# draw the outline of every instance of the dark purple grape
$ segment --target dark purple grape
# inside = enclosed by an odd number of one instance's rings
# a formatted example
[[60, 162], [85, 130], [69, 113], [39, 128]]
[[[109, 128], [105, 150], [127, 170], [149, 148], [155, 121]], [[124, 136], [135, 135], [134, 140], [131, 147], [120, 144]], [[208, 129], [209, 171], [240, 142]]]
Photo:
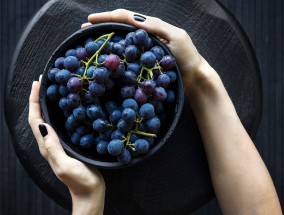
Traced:
[[136, 120], [136, 113], [133, 109], [129, 108], [127, 108], [123, 110], [122, 113], [122, 118], [124, 121], [132, 123], [133, 122]]
[[176, 81], [177, 77], [176, 72], [169, 70], [171, 71], [166, 71], [165, 74], [170, 78], [170, 82], [172, 83]]
[[121, 97], [125, 99], [127, 98], [131, 98], [133, 97], [135, 93], [135, 89], [134, 86], [125, 86], [121, 88]]
[[160, 61], [163, 57], [165, 54], [163, 49], [159, 46], [156, 46], [152, 47], [150, 51], [156, 56], [156, 60]]
[[123, 37], [116, 35], [114, 35], [111, 39], [111, 41], [115, 43], [120, 41], [123, 40]]
[[125, 40], [128, 45], [129, 47], [129, 45], [133, 45], [134, 43], [135, 32], [131, 32], [127, 34], [125, 38]]
[[121, 44], [124, 48], [130, 45], [126, 40], [122, 40], [117, 43]]
[[145, 136], [144, 138], [149, 144], [149, 148], [151, 148], [154, 144], [154, 138], [152, 137]]
[[145, 52], [141, 55], [140, 60], [142, 65], [148, 68], [151, 68], [155, 66], [156, 61], [156, 57], [152, 52], [148, 51], [146, 52]]
[[146, 123], [147, 130], [151, 132], [151, 133], [155, 133], [155, 135], [158, 131], [161, 125], [161, 123], [158, 117], [154, 117], [152, 118], [147, 120]]
[[149, 143], [144, 139], [137, 139], [134, 143], [135, 148], [136, 152], [140, 154], [144, 154], [148, 152], [149, 150]]
[[163, 113], [165, 108], [163, 102], [154, 100], [153, 99], [150, 103], [154, 106], [156, 114], [160, 114]]
[[176, 64], [175, 59], [170, 55], [165, 55], [162, 59], [160, 64], [163, 69], [165, 70], [169, 70], [175, 68]]
[[74, 93], [70, 93], [67, 98], [67, 102], [70, 107], [73, 108], [74, 108], [80, 105], [80, 95]]
[[76, 133], [80, 134], [82, 136], [88, 133], [91, 133], [92, 129], [91, 131], [91, 128], [85, 125], [82, 125], [76, 128]]
[[95, 39], [91, 37], [91, 38], [86, 39], [84, 42], [84, 46], [85, 46], [89, 43], [93, 43], [95, 40]]
[[78, 67], [74, 73], [75, 74], [82, 76], [84, 75], [84, 68], [80, 67], [79, 68]]
[[100, 118], [98, 119], [96, 119], [93, 123], [93, 129], [99, 133], [105, 132], [107, 130], [108, 126], [108, 121], [104, 119]]
[[136, 63], [129, 63], [127, 66], [127, 70], [130, 71], [134, 72], [136, 75], [139, 75], [141, 71], [142, 67], [140, 64]]
[[80, 65], [80, 63], [76, 57], [72, 56], [69, 56], [65, 58], [64, 61], [64, 65], [65, 69], [69, 70], [70, 71], [76, 71], [76, 69], [78, 69]]
[[106, 57], [104, 64], [104, 66], [108, 69], [112, 71], [118, 69], [118, 67], [120, 63], [120, 59], [117, 55], [113, 54], [109, 54], [111, 55], [108, 55], [108, 57]]
[[58, 68], [53, 68], [49, 70], [48, 73], [48, 79], [52, 82], [56, 83], [56, 81], [55, 77], [57, 73], [59, 70]]
[[74, 56], [75, 58], [76, 54], [76, 50], [74, 49], [70, 49], [66, 51], [65, 56], [66, 57], [70, 56]]
[[108, 149], [107, 148], [109, 143], [107, 141], [103, 140], [99, 141], [96, 147], [96, 149], [98, 153], [104, 155], [108, 153]]
[[113, 42], [108, 41], [102, 50], [102, 53], [109, 54], [110, 54], [112, 50]]
[[137, 82], [137, 77], [135, 73], [131, 71], [125, 71], [123, 75], [123, 79], [124, 83], [130, 86], [135, 85]]
[[126, 61], [130, 63], [131, 62], [133, 62], [139, 59], [140, 55], [140, 51], [139, 50], [136, 46], [132, 45], [130, 45], [126, 47], [125, 51], [125, 55]]
[[123, 62], [121, 62], [116, 70], [112, 71], [111, 72], [111, 77], [113, 78], [117, 78], [121, 77], [121, 76], [125, 71], [125, 66]]
[[66, 127], [67, 131], [72, 132], [72, 133], [76, 131], [76, 128], [73, 126], [66, 120], [65, 125], [65, 129]]
[[71, 74], [72, 73], [68, 70], [64, 69], [60, 70], [59, 70], [55, 76], [56, 81], [61, 84], [67, 84], [68, 80], [72, 77]]
[[148, 79], [150, 80], [146, 80], [141, 83], [141, 86], [140, 86], [144, 93], [145, 92], [146, 94], [150, 94], [154, 92], [156, 85], [155, 81]]
[[143, 104], [147, 102], [148, 98], [147, 94], [145, 94], [145, 92], [140, 88], [138, 88], [135, 93], [134, 98], [137, 102], [139, 104]]
[[[64, 111], [71, 111], [72, 110], [71, 106], [70, 108], [67, 102], [67, 98], [64, 98], [64, 97], [60, 99], [59, 102], [59, 107]], [[68, 115], [70, 115], [69, 113]]]
[[92, 93], [88, 91], [86, 92], [85, 92], [83, 96], [83, 100], [84, 100], [86, 104], [95, 104], [99, 103], [98, 97], [97, 97], [92, 94], [90, 94]]
[[162, 74], [158, 76], [157, 81], [158, 86], [165, 88], [166, 88], [168, 87], [170, 83], [170, 79], [168, 75], [164, 74]]
[[92, 134], [87, 134], [83, 136], [82, 137], [80, 141], [80, 146], [84, 148], [88, 148], [86, 149], [92, 148], [95, 144], [95, 140]]
[[175, 94], [173, 90], [168, 90], [167, 93], [166, 101], [169, 102], [174, 102], [175, 100]]
[[121, 44], [117, 42], [113, 44], [112, 49], [112, 53], [119, 56], [120, 57], [122, 57], [124, 53], [125, 47]]
[[80, 144], [81, 136], [79, 133], [76, 132], [72, 134], [71, 137], [71, 142], [76, 145], [79, 145]]
[[96, 52], [97, 51], [99, 50], [99, 45], [97, 43], [93, 42], [90, 42], [86, 44], [85, 47], [87, 53], [89, 57], [93, 56]]
[[130, 138], [130, 142], [133, 143], [138, 139], [139, 139], [139, 136], [136, 134], [131, 134]]
[[63, 69], [64, 67], [64, 59], [66, 58], [62, 57], [60, 57], [56, 59], [55, 62], [54, 66], [59, 69]]
[[75, 118], [73, 114], [72, 114], [67, 117], [67, 121], [71, 126], [75, 128], [79, 126], [80, 124], [81, 123], [77, 120]]
[[82, 89], [83, 85], [81, 80], [77, 77], [72, 77], [72, 79], [71, 77], [67, 83], [67, 87], [70, 92], [75, 93], [79, 92]]
[[102, 54], [98, 56], [98, 63], [103, 64], [105, 60], [108, 55], [104, 54]]
[[153, 105], [149, 103], [146, 103], [144, 104], [140, 107], [139, 112], [140, 116], [144, 119], [148, 119], [154, 117], [155, 115], [155, 110]]
[[122, 106], [123, 109], [128, 108], [130, 108], [134, 110], [134, 111], [138, 111], [138, 106], [137, 102], [133, 99], [129, 98], [131, 99], [127, 99], [123, 101]]
[[166, 99], [167, 95], [167, 94], [164, 88], [160, 87], [156, 87], [153, 94], [155, 100], [160, 101], [164, 101]]
[[144, 48], [144, 51], [146, 51], [150, 50], [153, 46], [153, 40], [149, 37], [148, 36], [147, 42]]
[[98, 105], [91, 105], [87, 107], [87, 116], [91, 119], [97, 119], [103, 117], [103, 112], [102, 108]]
[[109, 78], [105, 81], [104, 86], [105, 84], [105, 89], [108, 90], [113, 88], [115, 84], [113, 80]]
[[127, 149], [123, 149], [123, 151], [117, 156], [118, 162], [123, 163], [121, 164], [126, 164], [130, 163], [131, 159], [131, 154]]
[[59, 89], [59, 85], [57, 84], [54, 84], [50, 85], [47, 89], [47, 90], [46, 94], [49, 100], [54, 101], [58, 101], [60, 98]]
[[124, 149], [124, 145], [122, 141], [117, 139], [110, 141], [110, 143], [109, 143], [107, 148], [109, 153], [110, 154], [114, 156], [116, 156], [120, 154], [123, 150]]
[[135, 45], [140, 48], [144, 47], [147, 43], [148, 37], [148, 33], [143, 29], [138, 29], [135, 33], [134, 37], [133, 38], [134, 45]]
[[120, 130], [116, 130], [112, 132], [111, 137], [112, 140], [117, 139], [121, 140], [124, 139], [124, 135]]
[[107, 68], [103, 67], [98, 67], [98, 69], [97, 67], [93, 73], [93, 77], [96, 83], [104, 83], [109, 77], [109, 72]]
[[106, 131], [99, 134], [102, 140], [110, 140], [111, 138], [112, 130], [109, 126], [108, 129]]
[[102, 96], [104, 94], [105, 90], [105, 86], [102, 84], [98, 83], [94, 81], [92, 82], [91, 82], [88, 88], [91, 93], [95, 96]]
[[110, 114], [119, 107], [117, 105], [114, 101], [107, 101], [105, 104], [106, 111]]
[[120, 110], [116, 110], [112, 111], [112, 112], [109, 116], [109, 121], [114, 124], [118, 124], [116, 123], [122, 118], [122, 114]]
[[93, 74], [96, 68], [95, 66], [90, 66], [87, 70], [86, 74], [88, 78], [93, 78]]
[[77, 48], [76, 51], [76, 56], [78, 60], [82, 60], [86, 58], [87, 58], [88, 55], [85, 48]]
[[87, 115], [86, 110], [87, 109], [83, 106], [81, 105], [79, 106], [74, 109], [73, 108], [73, 113], [74, 117], [77, 121], [81, 121], [85, 119]]
[[132, 127], [133, 123], [132, 125], [132, 122], [128, 122], [122, 119], [117, 123], [117, 126], [118, 130], [122, 132], [122, 133], [126, 133], [130, 131]]
[[67, 87], [68, 86], [60, 85], [59, 90], [59, 94], [63, 97], [67, 97], [70, 92], [69, 91]]

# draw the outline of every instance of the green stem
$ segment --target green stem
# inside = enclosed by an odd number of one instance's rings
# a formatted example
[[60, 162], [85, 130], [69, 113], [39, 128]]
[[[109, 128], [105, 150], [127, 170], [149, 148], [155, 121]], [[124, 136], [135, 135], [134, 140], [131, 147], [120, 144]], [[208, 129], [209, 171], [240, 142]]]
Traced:
[[156, 137], [156, 134], [148, 133], [140, 131], [136, 130], [138, 131], [135, 130], [133, 130], [130, 132], [144, 136], [152, 137]]

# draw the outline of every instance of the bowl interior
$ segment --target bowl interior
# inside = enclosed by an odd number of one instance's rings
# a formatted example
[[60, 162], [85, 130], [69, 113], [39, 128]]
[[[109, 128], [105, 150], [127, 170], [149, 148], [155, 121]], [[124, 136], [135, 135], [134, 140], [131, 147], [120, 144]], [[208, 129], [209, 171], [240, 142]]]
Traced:
[[[176, 97], [176, 102], [170, 103], [165, 106], [165, 111], [166, 121], [162, 123], [153, 147], [149, 151], [147, 154], [138, 157], [134, 157], [130, 163], [126, 165], [119, 163], [115, 156], [103, 156], [97, 153], [95, 149], [83, 149], [82, 147], [72, 144], [64, 125], [65, 119], [63, 112], [59, 107], [57, 103], [51, 102], [46, 96], [46, 91], [50, 83], [47, 77], [47, 73], [53, 66], [56, 59], [64, 55], [67, 50], [74, 47], [79, 44], [83, 44], [85, 40], [90, 37], [97, 38], [104, 34], [113, 32], [117, 35], [124, 37], [130, 32], [137, 30], [137, 29], [129, 25], [114, 23], [104, 23], [102, 24], [98, 24], [79, 30], [66, 39], [54, 52], [47, 63], [43, 74], [40, 93], [40, 99], [42, 112], [47, 123], [48, 123], [54, 128], [58, 135], [65, 150], [74, 157], [82, 161], [96, 166], [100, 168], [119, 168], [134, 165], [141, 162], [151, 156], [165, 144], [173, 132], [180, 117], [182, 111], [184, 100], [184, 93], [182, 79], [178, 67], [176, 68], [177, 80], [172, 87], [175, 91]], [[115, 88], [105, 93], [104, 98], [116, 101], [118, 97], [117, 94], [118, 90]], [[153, 44], [161, 46], [164, 50], [166, 54], [171, 54], [167, 47], [156, 38], [149, 34], [153, 40]]]

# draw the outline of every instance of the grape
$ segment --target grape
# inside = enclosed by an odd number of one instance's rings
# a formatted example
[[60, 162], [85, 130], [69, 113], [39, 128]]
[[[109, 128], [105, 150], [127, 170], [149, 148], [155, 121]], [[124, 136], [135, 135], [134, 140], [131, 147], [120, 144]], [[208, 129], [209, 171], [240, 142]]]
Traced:
[[126, 43], [127, 41], [128, 46], [131, 45], [135, 44], [134, 43], [135, 32], [131, 32], [127, 34], [125, 38]]
[[112, 49], [112, 53], [118, 55], [120, 57], [122, 57], [124, 53], [125, 47], [121, 44], [117, 42], [113, 44]]
[[96, 147], [96, 149], [98, 153], [104, 155], [108, 153], [108, 142], [103, 140], [102, 140], [100, 141], [99, 141]]
[[55, 84], [50, 85], [47, 89], [47, 90], [46, 94], [49, 100], [54, 101], [58, 101], [60, 98], [59, 89], [59, 85]]
[[105, 104], [106, 111], [110, 114], [119, 107], [117, 105], [114, 101], [107, 101]]
[[111, 52], [113, 44], [113, 42], [107, 42], [105, 46], [102, 51], [102, 53], [110, 54], [109, 53]]
[[70, 56], [74, 56], [75, 58], [76, 54], [76, 50], [74, 49], [70, 49], [66, 51], [65, 56], [66, 57]]
[[74, 117], [77, 121], [81, 121], [85, 119], [87, 115], [86, 110], [87, 109], [83, 106], [81, 105], [79, 106], [74, 109], [73, 108], [73, 113]]
[[122, 119], [117, 123], [117, 126], [118, 130], [119, 130], [124, 133], [129, 132], [131, 130], [132, 126], [132, 122], [128, 122]]
[[156, 85], [155, 81], [151, 80], [146, 80], [141, 83], [141, 87], [144, 93], [145, 92], [146, 94], [150, 94], [154, 92]]
[[131, 154], [127, 149], [123, 149], [123, 150], [117, 157], [118, 161], [123, 164], [127, 164], [130, 163], [131, 159]]
[[93, 73], [93, 77], [96, 83], [103, 83], [107, 80], [109, 76], [109, 72], [107, 68], [103, 67], [99, 67], [95, 69]]
[[114, 124], [115, 124], [122, 118], [122, 114], [120, 110], [116, 110], [112, 111], [112, 112], [109, 117], [109, 121]]
[[133, 99], [127, 99], [123, 101], [122, 105], [123, 109], [130, 108], [134, 110], [134, 111], [138, 111], [138, 106], [137, 102]]
[[82, 136], [86, 134], [91, 132], [91, 128], [88, 126], [82, 125], [76, 128], [76, 133], [77, 133]]
[[131, 98], [133, 97], [135, 93], [135, 89], [134, 86], [125, 86], [121, 88], [121, 97], [125, 99], [127, 98]]
[[123, 79], [124, 83], [130, 86], [135, 85], [137, 82], [137, 77], [135, 73], [131, 71], [126, 71], [123, 75]]
[[171, 71], [166, 71], [165, 74], [170, 78], [170, 82], [172, 83], [176, 81], [177, 77], [176, 73], [175, 72], [170, 70]]
[[161, 124], [159, 119], [158, 117], [154, 117], [150, 119], [149, 118], [146, 122], [146, 125], [148, 130], [153, 133], [157, 133], [159, 129]]
[[139, 104], [144, 104], [146, 101], [147, 103], [148, 97], [141, 88], [138, 88], [135, 93], [134, 98], [138, 103]]
[[93, 129], [99, 133], [105, 132], [106, 131], [108, 127], [108, 123], [105, 119], [99, 118], [100, 119], [96, 119], [93, 123]]
[[149, 148], [149, 143], [144, 139], [138, 139], [134, 142], [135, 147], [135, 151], [136, 149], [137, 153], [142, 154], [144, 154], [148, 152]]
[[174, 102], [175, 100], [175, 94], [173, 90], [168, 90], [167, 93], [166, 101], [169, 102]]
[[71, 126], [75, 128], [76, 127], [80, 124], [80, 122], [76, 120], [73, 114], [72, 114], [67, 117], [67, 121]]
[[112, 71], [113, 70], [119, 69], [118, 68], [118, 67], [120, 63], [120, 59], [117, 55], [113, 54], [109, 54], [111, 55], [108, 55], [108, 57], [106, 57], [104, 64], [104, 66], [108, 69]]
[[144, 48], [144, 51], [150, 50], [153, 46], [153, 42], [151, 38], [149, 37], [148, 36], [147, 42]]
[[166, 55], [162, 58], [161, 63], [162, 64], [160, 64], [163, 69], [168, 70], [173, 69], [175, 67], [176, 63], [174, 58], [170, 55]]
[[111, 137], [112, 140], [117, 139], [122, 140], [124, 138], [124, 134], [119, 130], [116, 130], [112, 132]]
[[66, 120], [65, 125], [65, 129], [66, 127], [67, 131], [72, 132], [72, 133], [76, 131], [75, 127], [73, 126]]
[[86, 117], [83, 121], [84, 125], [88, 126], [86, 127], [91, 127], [92, 129], [93, 124], [93, 120], [88, 117]]
[[133, 41], [134, 45], [135, 45], [140, 48], [144, 47], [146, 44], [148, 39], [148, 35], [146, 31], [142, 29], [138, 29], [135, 33], [135, 35], [133, 37]]
[[102, 117], [103, 116], [103, 112], [102, 108], [98, 105], [91, 105], [89, 106], [88, 106], [86, 111], [87, 115], [90, 119], [97, 119]]
[[88, 55], [85, 48], [77, 48], [76, 51], [76, 56], [78, 60], [82, 60], [86, 58]]
[[76, 145], [79, 145], [80, 144], [81, 136], [79, 133], [76, 132], [72, 134], [71, 137], [71, 142]]
[[69, 70], [70, 71], [74, 71], [79, 68], [80, 64], [80, 63], [76, 57], [72, 56], [69, 56], [65, 58], [64, 61], [64, 65], [65, 69]]
[[130, 71], [134, 72], [136, 75], [139, 75], [141, 71], [142, 67], [140, 64], [136, 63], [129, 63], [127, 67], [127, 70]]
[[59, 88], [59, 93], [61, 97], [67, 97], [70, 92], [69, 91], [67, 87], [68, 86], [60, 85]]
[[108, 90], [113, 88], [115, 84], [113, 80], [109, 78], [105, 81], [104, 86], [105, 84], [105, 89]]
[[95, 66], [90, 66], [87, 70], [86, 74], [88, 78], [93, 78], [93, 74], [96, 68]]
[[78, 77], [72, 77], [72, 79], [71, 77], [67, 83], [67, 87], [70, 92], [75, 93], [79, 92], [82, 89], [83, 85], [81, 81]]
[[67, 102], [67, 98], [64, 98], [64, 97], [60, 99], [59, 102], [59, 107], [64, 111], [71, 111], [72, 110], [71, 107], [70, 108]]
[[130, 123], [135, 121], [136, 119], [136, 113], [133, 109], [129, 108], [127, 108], [123, 110], [122, 115], [122, 119], [126, 121], [126, 122], [130, 122]]
[[152, 101], [151, 102], [155, 109], [156, 114], [159, 114], [163, 113], [165, 108], [164, 107], [163, 102], [159, 101], [154, 101], [156, 100]]
[[141, 56], [140, 60], [142, 65], [148, 68], [151, 68], [155, 66], [156, 61], [156, 57], [152, 52], [148, 51], [146, 52], [144, 52]]
[[103, 140], [110, 140], [111, 138], [112, 130], [113, 129], [109, 128], [104, 132], [100, 133], [99, 135], [102, 141]]
[[67, 97], [67, 101], [68, 105], [72, 108], [74, 108], [80, 105], [80, 95], [74, 93], [70, 93]]
[[163, 57], [165, 54], [163, 49], [159, 46], [156, 46], [152, 47], [150, 51], [156, 56], [156, 60], [160, 61]]
[[90, 94], [92, 93], [88, 91], [84, 93], [83, 98], [83, 100], [87, 103], [85, 104], [90, 104], [99, 103], [98, 97], [97, 97], [92, 94]]
[[170, 79], [169, 76], [166, 75], [166, 74], [162, 74], [158, 76], [157, 82], [158, 86], [165, 88], [166, 88], [168, 87], [170, 83]]
[[86, 51], [89, 57], [90, 55], [90, 57], [99, 49], [99, 45], [97, 43], [93, 42], [90, 42], [86, 44], [85, 47]]
[[154, 144], [154, 139], [155, 138], [151, 137], [146, 136], [146, 137], [143, 138], [149, 143], [149, 148], [151, 148]]
[[56, 73], [55, 78], [56, 81], [61, 84], [67, 84], [68, 81], [71, 77], [71, 72], [69, 70], [63, 69], [61, 70], [60, 70]]
[[155, 116], [155, 112], [154, 107], [153, 105], [149, 103], [146, 103], [144, 104], [140, 107], [139, 112], [140, 116], [144, 119], [148, 119], [153, 117]]
[[135, 134], [131, 134], [130, 138], [130, 142], [134, 143], [138, 138], [139, 140], [139, 136]]
[[111, 73], [111, 77], [113, 78], [117, 78], [121, 77], [121, 76], [125, 71], [125, 67], [124, 63], [121, 62], [116, 70], [113, 70]]
[[55, 68], [62, 69], [64, 68], [64, 59], [66, 58], [62, 57], [57, 58], [55, 61], [55, 65], [54, 63], [55, 67]]
[[108, 55], [104, 54], [100, 55], [99, 55], [98, 59], [98, 63], [103, 64], [105, 60]]
[[109, 153], [110, 154], [114, 156], [116, 156], [120, 154], [123, 150], [124, 149], [124, 145], [122, 141], [117, 139], [110, 141], [107, 148]]
[[140, 53], [140, 52], [137, 47], [133, 45], [128, 45], [130, 46], [127, 46], [124, 53], [125, 53], [125, 57], [128, 63], [129, 62], [133, 62], [139, 59]]
[[53, 68], [49, 70], [48, 73], [48, 79], [51, 81], [56, 83], [55, 75], [56, 75], [59, 70], [58, 68]]
[[78, 76], [83, 76], [84, 74], [84, 69], [81, 67], [79, 67], [79, 69], [78, 67], [74, 73], [75, 74], [80, 75]]
[[91, 93], [95, 96], [102, 96], [104, 94], [105, 90], [105, 86], [102, 84], [98, 83], [94, 81], [92, 82], [91, 82], [88, 88]]
[[83, 136], [82, 135], [80, 142], [80, 146], [84, 148], [92, 148], [94, 145], [95, 144], [95, 140], [92, 134], [87, 134]]
[[111, 39], [111, 41], [115, 43], [120, 41], [123, 40], [123, 37], [116, 35], [114, 35]]
[[160, 101], [164, 101], [166, 98], [167, 94], [164, 88], [160, 87], [156, 87], [153, 94], [155, 100]]
[[91, 37], [89, 38], [86, 40], [85, 39], [84, 46], [85, 46], [89, 43], [93, 43], [95, 39]]
[[118, 42], [120, 44], [124, 47], [126, 47], [130, 45], [126, 40], [122, 40]]

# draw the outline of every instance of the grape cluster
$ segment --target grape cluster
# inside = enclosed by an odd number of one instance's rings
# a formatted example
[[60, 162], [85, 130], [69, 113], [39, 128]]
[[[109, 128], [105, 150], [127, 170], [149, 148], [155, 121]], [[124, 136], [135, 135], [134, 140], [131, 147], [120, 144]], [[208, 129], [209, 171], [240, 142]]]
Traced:
[[88, 38], [84, 43], [66, 51], [65, 55], [56, 59], [53, 67], [49, 70], [47, 75], [49, 84], [46, 93], [49, 100], [58, 104], [65, 117], [65, 127], [70, 137], [72, 143], [86, 149], [95, 148], [98, 154], [109, 156], [116, 156], [118, 161], [124, 164], [129, 163], [133, 157], [146, 154], [154, 144], [163, 120], [167, 118], [165, 112], [165, 104], [175, 102], [176, 98], [172, 83], [176, 81], [177, 76], [175, 71], [176, 67], [175, 59], [170, 55], [166, 55], [164, 49], [157, 45], [153, 45], [153, 41], [145, 30], [139, 29], [137, 31], [128, 33], [125, 37], [118, 36], [113, 33], [105, 34], [96, 39]]

